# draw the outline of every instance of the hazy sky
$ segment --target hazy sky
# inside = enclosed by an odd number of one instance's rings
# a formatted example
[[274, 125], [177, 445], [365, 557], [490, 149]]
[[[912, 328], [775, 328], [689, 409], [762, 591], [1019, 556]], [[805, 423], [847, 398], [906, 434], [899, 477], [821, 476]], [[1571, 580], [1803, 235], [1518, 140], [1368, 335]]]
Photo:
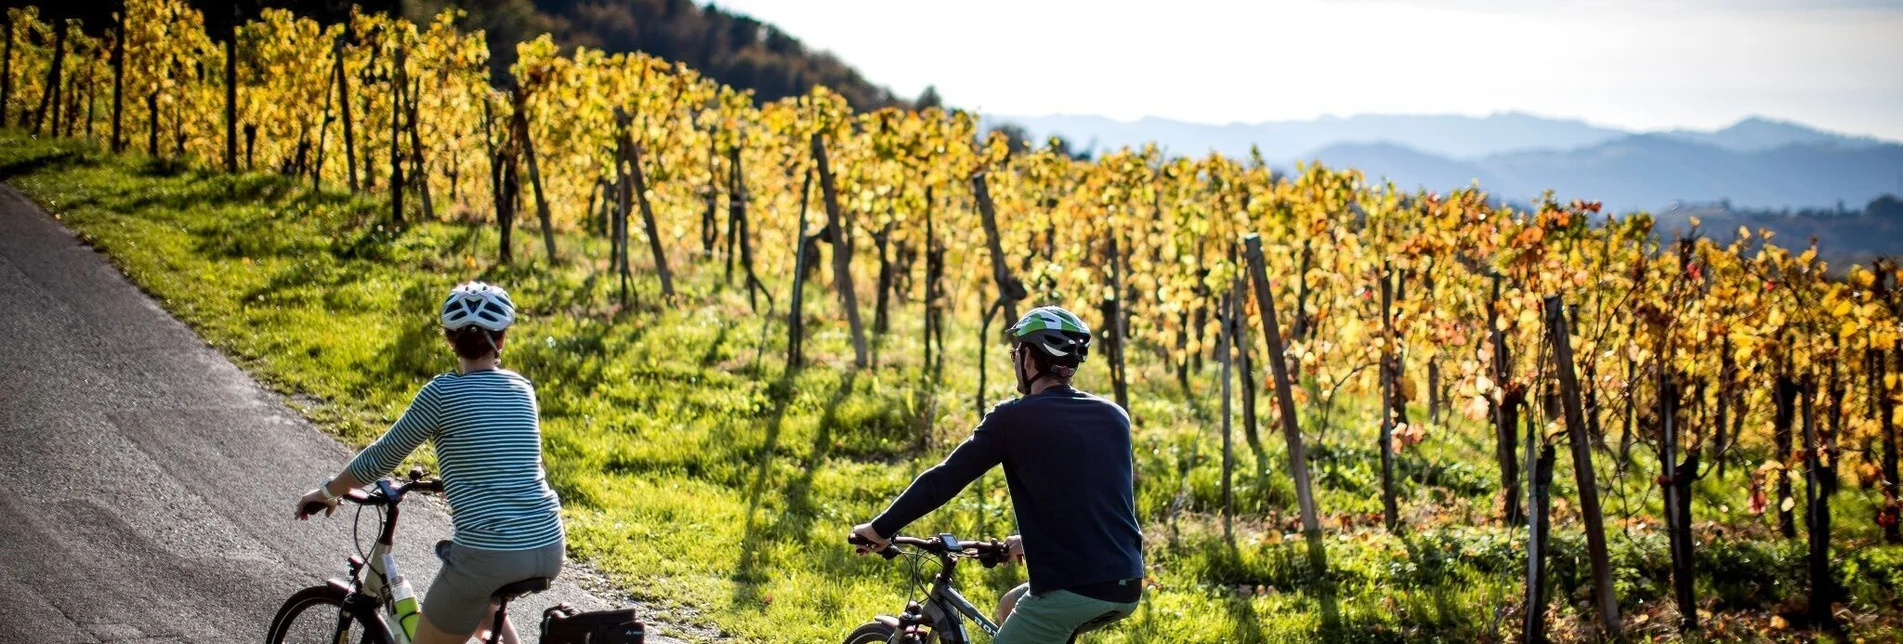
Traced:
[[1795, 120], [1830, 129], [1903, 140], [1903, 0], [1283, 0], [1270, 1], [1156, 0], [724, 0], [719, 5], [778, 25], [813, 48], [831, 50], [873, 81], [908, 97], [933, 84], [951, 105], [1002, 115], [1097, 114], [1122, 119], [1150, 116], [1214, 123], [1313, 118], [1321, 115], [1528, 112], [1633, 129], [1716, 128], [1753, 114]]

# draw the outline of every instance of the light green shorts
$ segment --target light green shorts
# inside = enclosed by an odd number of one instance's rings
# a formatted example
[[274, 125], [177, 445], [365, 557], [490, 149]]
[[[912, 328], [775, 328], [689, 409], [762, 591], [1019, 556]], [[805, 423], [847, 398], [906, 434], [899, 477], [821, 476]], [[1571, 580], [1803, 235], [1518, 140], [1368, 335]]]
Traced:
[[1027, 593], [1021, 598], [993, 641], [994, 644], [1067, 644], [1077, 634], [1101, 628], [1131, 615], [1138, 606], [1138, 602], [1118, 603], [1095, 599], [1064, 590], [1041, 593]]

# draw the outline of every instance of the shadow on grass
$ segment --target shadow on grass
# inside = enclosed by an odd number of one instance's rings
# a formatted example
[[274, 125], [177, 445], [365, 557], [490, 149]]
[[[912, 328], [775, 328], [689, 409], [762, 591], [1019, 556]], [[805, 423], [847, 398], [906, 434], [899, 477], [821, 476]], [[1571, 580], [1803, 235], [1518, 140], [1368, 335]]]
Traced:
[[[756, 464], [754, 477], [748, 488], [747, 522], [743, 533], [740, 559], [730, 579], [735, 583], [733, 596], [735, 605], [759, 605], [759, 586], [768, 580], [762, 566], [759, 543], [777, 540], [804, 540], [816, 515], [811, 493], [812, 480], [830, 452], [832, 428], [836, 421], [836, 410], [851, 392], [858, 375], [858, 371], [846, 371], [824, 408], [800, 476], [783, 487], [784, 506], [771, 522], [762, 525], [757, 518], [766, 494], [786, 410], [792, 399], [792, 379], [798, 374], [789, 372], [772, 385], [772, 391], [785, 393], [775, 396], [775, 405], [769, 413], [765, 441]], [[842, 529], [839, 549], [844, 550]]]
[[765, 573], [761, 571], [758, 550], [748, 544], [754, 544], [759, 527], [756, 520], [772, 462], [777, 446], [786, 411], [793, 397], [793, 381], [796, 373], [789, 371], [768, 387], [775, 404], [767, 415], [765, 438], [754, 469], [754, 476], [747, 490], [748, 505], [739, 561], [730, 578], [734, 583], [733, 601], [736, 606], [758, 599], [757, 586], [766, 581]]
[[1316, 596], [1321, 605], [1322, 613], [1322, 633], [1339, 635], [1342, 628], [1338, 597], [1339, 591], [1338, 584], [1328, 568], [1328, 564], [1325, 543], [1320, 531], [1307, 531], [1306, 536], [1307, 565], [1320, 581]]
[[42, 153], [6, 163], [0, 163], [0, 181], [7, 181], [16, 177], [63, 169], [80, 165], [90, 165], [90, 159], [75, 150], [46, 150]]

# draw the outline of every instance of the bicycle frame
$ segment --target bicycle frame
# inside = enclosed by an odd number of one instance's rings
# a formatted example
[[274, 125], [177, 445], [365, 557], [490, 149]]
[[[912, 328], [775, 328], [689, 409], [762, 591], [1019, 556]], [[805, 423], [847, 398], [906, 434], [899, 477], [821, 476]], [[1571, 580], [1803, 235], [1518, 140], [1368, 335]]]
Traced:
[[[995, 636], [1000, 626], [989, 621], [979, 609], [947, 583], [935, 583], [928, 599], [925, 617], [929, 620], [941, 644], [968, 644], [970, 640], [964, 622], [968, 619], [977, 624], [986, 635]], [[937, 611], [940, 615], [931, 615]]]
[[969, 644], [970, 638], [965, 626], [965, 620], [969, 619], [988, 635], [995, 636], [1000, 627], [989, 620], [984, 613], [963, 596], [953, 585], [958, 560], [947, 555], [940, 555], [942, 564], [940, 571], [934, 577], [932, 587], [924, 603], [916, 614], [908, 610], [908, 615], [900, 617], [902, 625], [908, 621], [931, 627], [940, 644]]
[[[380, 534], [368, 554], [368, 561], [359, 567], [353, 560], [352, 577], [349, 584], [352, 593], [368, 597], [378, 605], [377, 616], [387, 624], [395, 627], [386, 629], [395, 640], [395, 644], [411, 644], [415, 636], [415, 620], [407, 622], [402, 619], [393, 596], [390, 580], [400, 575], [393, 549], [393, 541], [399, 515], [399, 503], [391, 502], [381, 506], [386, 513]], [[398, 496], [386, 480], [380, 480], [375, 484], [385, 497], [394, 498]], [[361, 574], [366, 567], [369, 574]]]

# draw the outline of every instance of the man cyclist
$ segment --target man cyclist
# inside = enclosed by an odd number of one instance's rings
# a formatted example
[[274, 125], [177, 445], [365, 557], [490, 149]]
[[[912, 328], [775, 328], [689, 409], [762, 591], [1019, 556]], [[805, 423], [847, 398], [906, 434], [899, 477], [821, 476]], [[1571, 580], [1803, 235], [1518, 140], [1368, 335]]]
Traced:
[[[453, 289], [441, 308], [440, 320], [446, 339], [460, 360], [459, 371], [438, 376], [423, 387], [405, 412], [382, 437], [354, 457], [343, 471], [297, 501], [297, 518], [304, 519], [306, 504], [322, 502], [328, 517], [342, 494], [387, 475], [425, 441], [433, 441], [448, 503], [453, 511], [453, 540], [437, 548], [444, 564], [425, 595], [415, 644], [462, 644], [479, 628], [493, 623], [492, 595], [500, 586], [530, 578], [558, 576], [564, 560], [565, 540], [558, 496], [547, 484], [542, 461], [537, 399], [532, 384], [519, 374], [499, 366], [499, 353], [516, 310], [504, 289], [473, 281]], [[519, 641], [512, 624], [505, 622], [501, 641], [514, 644]]]
[[1074, 388], [1070, 381], [1087, 354], [1092, 334], [1076, 315], [1056, 306], [1032, 309], [1006, 332], [1020, 398], [1001, 403], [988, 412], [970, 437], [942, 462], [921, 474], [880, 516], [852, 530], [879, 549], [908, 524], [947, 502], [994, 466], [1003, 465], [1021, 536], [1017, 538], [1029, 570], [1028, 590], [1004, 620], [995, 644], [1059, 644], [1132, 614], [1141, 598], [1144, 570], [1141, 535], [1134, 508], [1132, 443], [1129, 416], [1113, 403]]

